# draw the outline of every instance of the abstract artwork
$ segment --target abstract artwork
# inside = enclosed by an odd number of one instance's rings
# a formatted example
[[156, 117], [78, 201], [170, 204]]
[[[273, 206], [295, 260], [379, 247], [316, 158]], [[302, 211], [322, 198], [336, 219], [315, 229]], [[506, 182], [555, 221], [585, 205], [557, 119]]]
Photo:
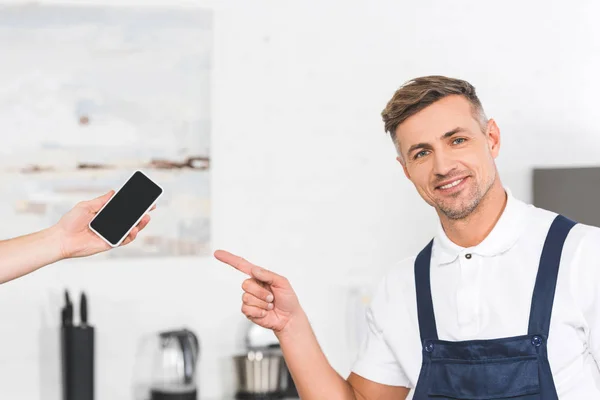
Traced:
[[210, 77], [212, 61], [212, 11], [203, 9], [135, 8], [31, 4], [18, 6], [0, 6], [0, 54], [2, 69], [0, 82], [0, 238], [14, 237], [50, 226], [79, 201], [94, 198], [120, 186], [137, 169], [143, 170], [165, 189], [151, 223], [134, 245], [103, 253], [101, 257], [195, 256], [208, 254], [210, 246]]

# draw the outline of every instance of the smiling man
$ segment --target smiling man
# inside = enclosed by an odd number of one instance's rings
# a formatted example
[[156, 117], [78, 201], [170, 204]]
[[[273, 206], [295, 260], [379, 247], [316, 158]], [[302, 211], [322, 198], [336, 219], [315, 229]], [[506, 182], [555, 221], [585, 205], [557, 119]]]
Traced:
[[[275, 331], [302, 400], [346, 399], [350, 400], [449, 399], [575, 400], [600, 398], [600, 229], [577, 223], [553, 212], [535, 207], [516, 198], [502, 184], [495, 164], [500, 148], [500, 131], [494, 120], [487, 118], [473, 86], [466, 81], [439, 76], [429, 76], [411, 80], [398, 89], [382, 113], [386, 131], [390, 133], [397, 150], [399, 164], [422, 198], [435, 209], [439, 218], [439, 228], [434, 238], [416, 255], [400, 262], [382, 281], [367, 314], [369, 331], [350, 376], [345, 380], [333, 370], [320, 349], [306, 316], [290, 284], [285, 278], [225, 251], [217, 251], [214, 256], [251, 276], [243, 284], [242, 312], [254, 322]], [[410, 226], [398, 232], [410, 235]]]

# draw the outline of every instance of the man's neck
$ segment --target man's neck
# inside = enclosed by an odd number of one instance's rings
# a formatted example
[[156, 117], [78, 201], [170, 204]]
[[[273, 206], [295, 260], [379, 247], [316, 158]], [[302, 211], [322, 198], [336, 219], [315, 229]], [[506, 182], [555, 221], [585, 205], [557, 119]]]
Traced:
[[499, 179], [496, 179], [496, 181], [482, 200], [474, 212], [470, 214], [467, 218], [459, 220], [452, 220], [444, 217], [440, 219], [443, 228], [448, 238], [456, 244], [462, 247], [472, 247], [482, 242], [493, 229], [503, 212], [507, 202], [507, 195]]

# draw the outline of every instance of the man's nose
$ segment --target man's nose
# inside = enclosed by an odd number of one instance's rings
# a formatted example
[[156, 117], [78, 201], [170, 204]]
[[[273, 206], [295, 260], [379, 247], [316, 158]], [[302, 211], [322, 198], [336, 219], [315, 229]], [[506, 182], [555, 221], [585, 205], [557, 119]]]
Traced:
[[456, 160], [447, 153], [437, 151], [439, 152], [434, 153], [434, 171], [433, 171], [436, 175], [445, 176], [449, 174], [452, 170], [456, 168], [457, 164]]

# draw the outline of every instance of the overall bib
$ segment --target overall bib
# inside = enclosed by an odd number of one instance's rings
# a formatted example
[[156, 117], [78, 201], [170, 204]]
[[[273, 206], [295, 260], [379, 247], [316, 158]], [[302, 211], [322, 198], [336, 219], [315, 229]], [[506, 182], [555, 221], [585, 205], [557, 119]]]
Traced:
[[419, 326], [422, 345], [422, 365], [414, 394], [413, 400], [453, 400], [457, 399], [482, 400], [558, 400], [557, 394], [547, 356], [547, 344], [553, 303], [561, 254], [566, 237], [575, 223], [559, 214], [553, 222], [546, 237], [541, 256], [532, 298], [528, 331], [526, 335], [487, 340], [449, 341], [439, 340], [434, 315], [430, 283], [430, 263], [433, 240], [420, 252], [415, 261], [415, 277]]

